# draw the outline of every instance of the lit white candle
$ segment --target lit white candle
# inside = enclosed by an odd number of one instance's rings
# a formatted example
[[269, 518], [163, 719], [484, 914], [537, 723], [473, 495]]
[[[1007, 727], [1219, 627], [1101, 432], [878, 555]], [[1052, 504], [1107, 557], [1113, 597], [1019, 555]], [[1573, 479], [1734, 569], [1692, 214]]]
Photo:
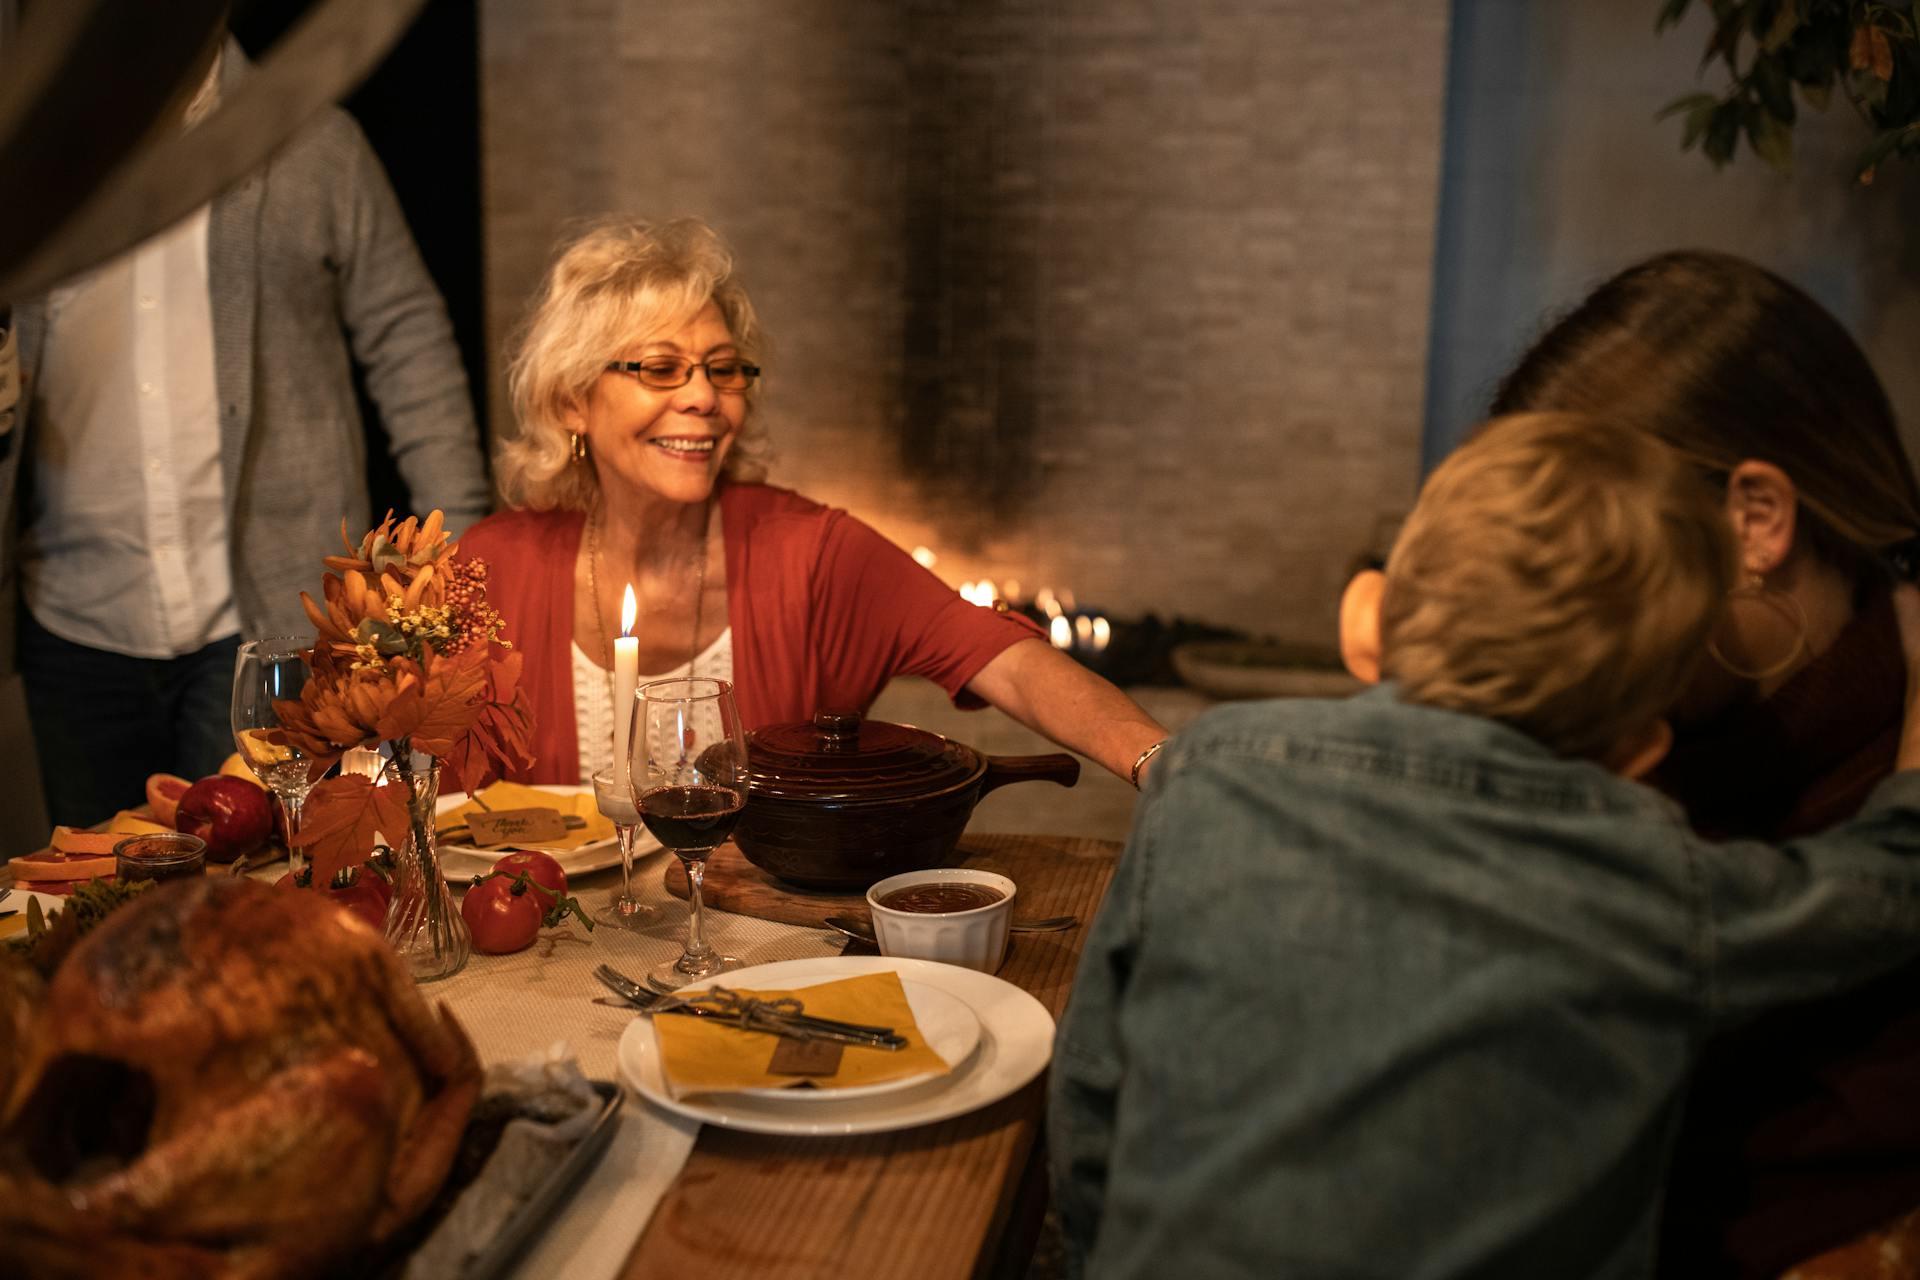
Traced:
[[615, 773], [622, 791], [626, 790], [630, 776], [629, 741], [635, 689], [638, 672], [638, 639], [632, 634], [636, 620], [637, 606], [634, 590], [630, 582], [625, 589], [622, 607], [622, 633], [614, 641], [613, 735]]

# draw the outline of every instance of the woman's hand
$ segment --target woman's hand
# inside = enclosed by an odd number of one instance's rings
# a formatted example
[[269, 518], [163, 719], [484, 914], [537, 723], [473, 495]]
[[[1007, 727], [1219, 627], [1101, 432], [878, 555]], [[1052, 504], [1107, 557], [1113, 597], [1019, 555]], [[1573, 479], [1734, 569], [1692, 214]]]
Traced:
[[[1092, 759], [1122, 779], [1128, 779], [1143, 750], [1168, 736], [1166, 730], [1124, 692], [1038, 638], [1017, 642], [996, 655], [968, 684], [969, 689], [992, 705], [1061, 746]], [[1143, 781], [1151, 759], [1140, 773]]]
[[1903, 583], [1895, 586], [1892, 597], [1908, 672], [1905, 712], [1901, 741], [1896, 767], [1902, 770], [1920, 768], [1920, 589], [1911, 584]]

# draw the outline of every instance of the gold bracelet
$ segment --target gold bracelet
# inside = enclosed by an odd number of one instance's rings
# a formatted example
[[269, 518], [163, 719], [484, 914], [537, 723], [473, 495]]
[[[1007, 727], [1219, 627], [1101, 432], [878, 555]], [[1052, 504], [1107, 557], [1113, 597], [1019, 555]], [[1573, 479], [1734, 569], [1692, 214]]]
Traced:
[[1134, 761], [1130, 771], [1130, 781], [1137, 791], [1140, 786], [1140, 777], [1141, 771], [1148, 761], [1165, 746], [1167, 739], [1163, 738], [1145, 748]]

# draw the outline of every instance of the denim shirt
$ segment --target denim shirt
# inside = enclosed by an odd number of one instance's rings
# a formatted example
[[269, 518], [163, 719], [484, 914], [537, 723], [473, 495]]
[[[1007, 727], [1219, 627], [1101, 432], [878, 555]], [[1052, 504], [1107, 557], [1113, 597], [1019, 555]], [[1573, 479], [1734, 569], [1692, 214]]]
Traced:
[[1652, 1274], [1659, 1195], [1688, 1068], [1707, 1034], [1771, 1006], [1822, 995], [1920, 954], [1920, 857], [1920, 775], [1894, 775], [1850, 824], [1783, 846], [1703, 843], [1666, 798], [1492, 721], [1403, 703], [1385, 686], [1344, 702], [1275, 701], [1217, 709], [1169, 745], [1154, 769], [1108, 898], [1090, 936], [1058, 1038], [1049, 1112], [1053, 1180], [1073, 1266], [1095, 1276], [1638, 1278]]

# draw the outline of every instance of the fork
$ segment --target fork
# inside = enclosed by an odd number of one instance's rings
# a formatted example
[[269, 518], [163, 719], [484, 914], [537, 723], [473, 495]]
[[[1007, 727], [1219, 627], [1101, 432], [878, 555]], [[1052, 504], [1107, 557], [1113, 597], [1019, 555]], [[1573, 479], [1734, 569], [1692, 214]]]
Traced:
[[595, 968], [594, 975], [600, 982], [629, 1004], [644, 1012], [664, 1012], [663, 1004], [667, 1008], [676, 1007], [680, 1002], [677, 997], [653, 991], [636, 983], [603, 962]]

